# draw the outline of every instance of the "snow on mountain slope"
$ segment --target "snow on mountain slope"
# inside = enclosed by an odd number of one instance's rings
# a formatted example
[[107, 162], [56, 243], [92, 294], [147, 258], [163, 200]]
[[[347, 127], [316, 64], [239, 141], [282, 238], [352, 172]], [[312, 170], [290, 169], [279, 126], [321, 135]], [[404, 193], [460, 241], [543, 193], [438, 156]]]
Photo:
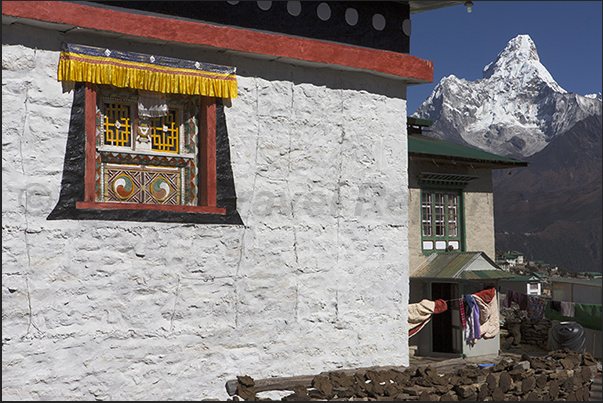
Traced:
[[431, 94], [412, 116], [433, 121], [431, 135], [445, 140], [467, 145], [500, 155], [524, 158], [539, 152], [556, 137], [562, 134], [586, 117], [601, 114], [601, 97], [596, 95], [583, 96], [568, 92], [558, 85], [548, 71], [540, 62], [535, 45], [529, 35], [519, 35], [510, 41], [493, 62], [483, 68], [483, 79], [471, 82], [451, 75], [442, 79]]

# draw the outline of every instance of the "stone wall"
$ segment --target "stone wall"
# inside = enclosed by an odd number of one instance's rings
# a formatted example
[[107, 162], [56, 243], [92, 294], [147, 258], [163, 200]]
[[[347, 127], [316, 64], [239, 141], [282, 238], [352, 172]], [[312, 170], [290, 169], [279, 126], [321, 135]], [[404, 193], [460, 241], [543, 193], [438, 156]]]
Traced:
[[[304, 66], [170, 44], [149, 43], [133, 38], [114, 39], [74, 30], [66, 33], [16, 24], [2, 26], [3, 247], [2, 294], [3, 315], [3, 399], [66, 400], [192, 400], [225, 396], [224, 382], [243, 372], [259, 377], [284, 376], [346, 367], [408, 364], [407, 315], [408, 287], [406, 109], [405, 84], [369, 74]], [[98, 220], [46, 220], [70, 179], [62, 176], [74, 92], [64, 92], [56, 77], [61, 42], [78, 43], [236, 66], [240, 93], [225, 110], [239, 214], [245, 225], [214, 225]]]
[[[315, 400], [426, 401], [589, 401], [590, 391], [597, 369], [597, 363], [589, 353], [581, 354], [564, 349], [551, 352], [545, 357], [531, 357], [524, 354], [520, 359], [504, 358], [489, 366], [481, 366], [474, 364], [467, 364], [457, 369], [439, 370], [431, 366], [410, 367], [405, 369], [394, 368], [357, 371], [332, 372], [315, 376], [309, 388], [299, 383], [293, 387], [294, 393], [283, 397], [282, 400]], [[255, 391], [255, 381], [247, 376], [238, 377], [239, 385], [233, 400], [239, 400], [239, 396], [245, 400], [262, 400]]]

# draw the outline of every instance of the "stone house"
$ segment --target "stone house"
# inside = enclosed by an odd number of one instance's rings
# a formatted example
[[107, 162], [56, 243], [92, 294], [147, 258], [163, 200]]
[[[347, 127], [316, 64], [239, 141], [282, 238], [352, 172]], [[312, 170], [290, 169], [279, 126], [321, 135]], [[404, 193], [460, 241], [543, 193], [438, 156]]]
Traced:
[[525, 264], [524, 263], [524, 255], [520, 252], [515, 251], [511, 251], [502, 255], [501, 257], [504, 261], [512, 266], [516, 266]]
[[431, 355], [474, 356], [498, 353], [500, 344], [498, 335], [488, 339], [481, 339], [476, 343], [467, 343], [461, 324], [458, 300], [464, 295], [476, 293], [495, 286], [498, 295], [500, 280], [515, 276], [501, 269], [493, 260], [495, 256], [493, 195], [492, 188], [492, 170], [527, 166], [527, 162], [500, 156], [423, 135], [424, 128], [431, 125], [431, 121], [408, 117], [409, 229], [410, 303], [416, 303], [424, 299], [432, 300], [441, 299], [447, 301], [449, 309], [433, 316], [425, 328], [410, 339], [418, 355]]
[[433, 63], [410, 55], [411, 14], [463, 2], [121, 2], [14, 1], [2, 3], [3, 117], [3, 399], [195, 400], [225, 396], [224, 382], [244, 373], [259, 378], [305, 374], [340, 368], [409, 364], [408, 330], [409, 266], [415, 245], [409, 249], [408, 172], [406, 125], [406, 88], [433, 81]]
[[499, 283], [503, 289], [503, 294], [506, 290], [510, 290], [522, 293], [528, 295], [543, 295], [544, 285], [546, 279], [542, 276], [536, 273], [532, 273], [534, 274], [516, 276], [513, 278], [503, 280]]

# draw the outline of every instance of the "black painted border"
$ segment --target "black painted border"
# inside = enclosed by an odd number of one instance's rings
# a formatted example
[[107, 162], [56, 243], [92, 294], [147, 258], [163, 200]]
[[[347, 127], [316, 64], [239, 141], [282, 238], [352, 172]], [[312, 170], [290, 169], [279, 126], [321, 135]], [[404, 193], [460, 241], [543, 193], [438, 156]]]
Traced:
[[155, 210], [81, 209], [76, 208], [76, 202], [85, 200], [85, 150], [86, 146], [85, 123], [85, 86], [81, 83], [77, 83], [74, 89], [74, 94], [64, 162], [63, 174], [59, 199], [53, 211], [48, 215], [47, 220], [91, 220], [182, 223], [205, 224], [225, 224], [244, 225], [237, 209], [237, 200], [231, 163], [229, 142], [223, 103], [217, 98], [216, 113], [216, 144], [217, 176], [217, 207], [225, 208], [226, 214], [176, 212]]

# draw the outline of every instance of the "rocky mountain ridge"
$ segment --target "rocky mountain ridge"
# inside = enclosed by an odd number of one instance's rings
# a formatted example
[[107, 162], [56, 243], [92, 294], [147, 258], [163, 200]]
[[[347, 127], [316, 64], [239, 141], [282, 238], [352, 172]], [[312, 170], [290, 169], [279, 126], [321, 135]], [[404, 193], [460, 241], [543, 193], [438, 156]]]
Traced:
[[431, 94], [412, 116], [417, 118], [433, 120], [432, 135], [441, 139], [477, 148], [500, 155], [521, 158], [526, 158], [542, 150], [554, 139], [588, 116], [601, 115], [601, 94], [591, 94], [584, 96], [568, 92], [557, 84], [548, 71], [540, 62], [535, 44], [528, 35], [519, 35], [510, 41], [494, 61], [483, 68], [483, 78], [475, 81], [468, 81], [451, 75], [442, 79]]

